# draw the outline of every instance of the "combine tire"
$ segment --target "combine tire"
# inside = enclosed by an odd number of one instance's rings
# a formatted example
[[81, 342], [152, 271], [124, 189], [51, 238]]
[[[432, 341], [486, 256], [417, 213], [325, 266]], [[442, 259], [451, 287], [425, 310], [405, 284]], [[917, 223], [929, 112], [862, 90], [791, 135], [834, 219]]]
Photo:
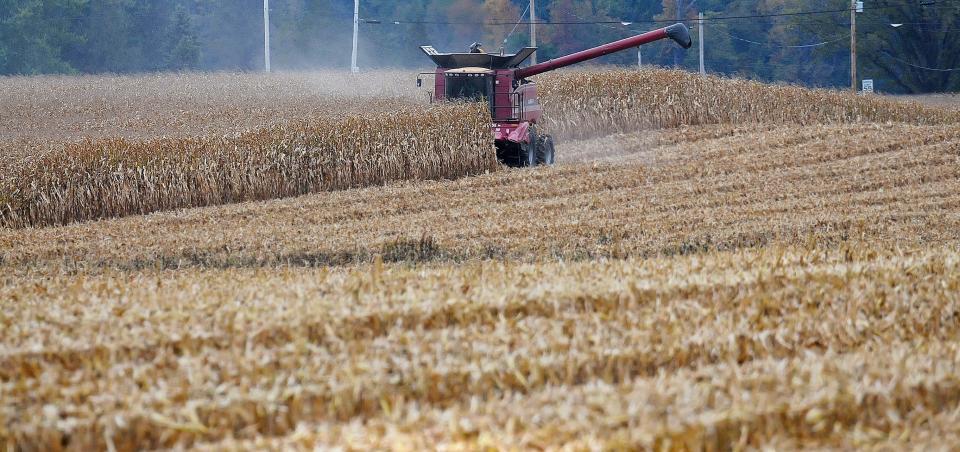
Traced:
[[540, 142], [541, 138], [534, 127], [530, 127], [528, 132], [529, 140], [527, 144], [521, 145], [524, 152], [524, 157], [526, 157], [526, 161], [524, 165], [530, 167], [538, 165], [538, 158], [540, 147]]
[[536, 165], [553, 165], [555, 161], [555, 150], [553, 141], [551, 135], [544, 135], [540, 137], [536, 150]]
[[531, 127], [528, 132], [529, 136], [529, 143], [516, 143], [505, 141], [496, 141], [497, 157], [499, 162], [510, 167], [520, 168], [554, 164], [555, 153], [553, 140], [549, 135], [543, 134], [539, 134], [535, 128]]

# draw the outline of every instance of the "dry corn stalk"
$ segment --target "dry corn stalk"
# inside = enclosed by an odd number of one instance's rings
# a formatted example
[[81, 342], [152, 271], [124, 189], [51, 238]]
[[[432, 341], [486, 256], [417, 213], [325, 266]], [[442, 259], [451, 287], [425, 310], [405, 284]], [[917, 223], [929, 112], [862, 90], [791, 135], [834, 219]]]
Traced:
[[496, 169], [497, 165], [490, 138], [488, 114], [483, 105], [451, 104], [426, 108], [407, 107], [391, 112], [292, 122], [234, 136], [154, 139], [139, 141], [120, 138], [91, 140], [66, 145], [61, 151], [44, 154], [36, 162], [0, 179], [0, 226], [13, 227], [42, 226], [180, 208], [294, 196], [312, 192], [382, 184], [399, 180], [450, 179]]
[[351, 113], [392, 110], [399, 106], [425, 103], [427, 93], [417, 90], [413, 82], [415, 75], [405, 71], [382, 70], [355, 74], [349, 72], [327, 70], [304, 72], [242, 73], [173, 73], [112, 76], [103, 75], [0, 77], [0, 119], [0, 142], [12, 138], [62, 141], [85, 138], [107, 138], [116, 136], [138, 138], [205, 136], [250, 130], [303, 118], [329, 116], [329, 111]]
[[538, 82], [548, 126], [555, 134], [566, 137], [580, 138], [613, 132], [626, 132], [652, 128], [670, 128], [685, 125], [770, 123], [804, 125], [855, 122], [899, 122], [915, 124], [933, 124], [960, 123], [960, 112], [872, 96], [858, 96], [834, 91], [809, 89], [795, 86], [773, 86], [756, 82], [711, 76], [705, 77], [689, 72], [658, 69], [638, 70], [562, 71], [539, 76]]

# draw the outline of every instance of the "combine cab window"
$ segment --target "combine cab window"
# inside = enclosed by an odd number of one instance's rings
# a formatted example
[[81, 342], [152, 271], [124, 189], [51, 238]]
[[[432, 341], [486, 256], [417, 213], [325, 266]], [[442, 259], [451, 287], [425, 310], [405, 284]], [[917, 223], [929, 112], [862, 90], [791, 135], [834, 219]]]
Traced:
[[470, 101], [481, 101], [491, 99], [493, 87], [492, 81], [493, 77], [486, 74], [477, 74], [463, 73], [449, 74], [446, 75], [445, 97], [450, 100], [460, 99]]

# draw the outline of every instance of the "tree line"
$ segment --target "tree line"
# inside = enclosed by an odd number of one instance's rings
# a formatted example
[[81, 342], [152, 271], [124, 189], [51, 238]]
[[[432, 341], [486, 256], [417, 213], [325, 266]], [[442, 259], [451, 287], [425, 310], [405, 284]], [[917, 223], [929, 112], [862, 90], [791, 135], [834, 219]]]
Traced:
[[[263, 0], [3, 0], [0, 4], [0, 74], [97, 73], [127, 73], [192, 70], [254, 71], [263, 69]], [[731, 76], [820, 87], [844, 87], [850, 84], [849, 43], [850, 17], [848, 0], [537, 0], [539, 57], [541, 61], [679, 21], [688, 23], [697, 42], [696, 18], [701, 11], [707, 18], [704, 32], [707, 71]], [[361, 0], [359, 64], [362, 68], [429, 66], [418, 45], [432, 45], [440, 51], [465, 51], [472, 42], [482, 41], [487, 49], [513, 52], [529, 43], [529, 26], [519, 22], [529, 0]], [[960, 60], [960, 1], [917, 2], [906, 0], [867, 0], [864, 12], [858, 14], [859, 76], [874, 79], [878, 90], [900, 93], [955, 91], [960, 89]], [[349, 0], [271, 0], [272, 66], [279, 69], [346, 68], [350, 66], [353, 2]], [[641, 49], [643, 63], [697, 69], [697, 47], [687, 52], [662, 41]], [[600, 64], [637, 65], [637, 52], [623, 52], [602, 58]], [[830, 13], [804, 14], [813, 11], [835, 11]]]

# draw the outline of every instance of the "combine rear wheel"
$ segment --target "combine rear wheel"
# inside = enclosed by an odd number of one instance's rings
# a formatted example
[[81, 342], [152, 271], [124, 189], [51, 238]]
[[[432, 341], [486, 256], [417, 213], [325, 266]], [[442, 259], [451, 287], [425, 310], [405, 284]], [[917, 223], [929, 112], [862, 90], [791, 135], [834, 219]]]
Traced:
[[540, 137], [536, 150], [536, 165], [553, 165], [555, 161], [555, 150], [553, 141], [551, 135], [544, 135]]

